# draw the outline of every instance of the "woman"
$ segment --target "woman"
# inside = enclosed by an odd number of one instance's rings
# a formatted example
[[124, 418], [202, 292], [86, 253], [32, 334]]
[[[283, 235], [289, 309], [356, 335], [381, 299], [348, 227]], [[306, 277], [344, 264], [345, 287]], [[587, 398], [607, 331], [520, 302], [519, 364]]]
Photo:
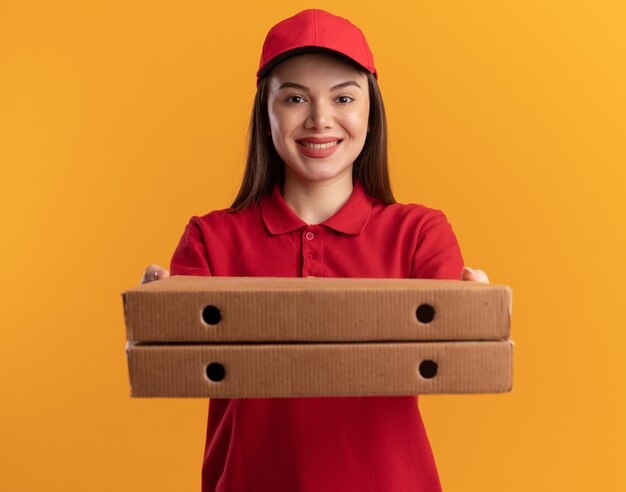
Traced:
[[[361, 31], [344, 19], [320, 10], [306, 10], [275, 25], [266, 37], [257, 77], [257, 92], [251, 122], [247, 166], [241, 189], [230, 208], [190, 219], [171, 261], [172, 275], [419, 278], [459, 279], [488, 281], [484, 272], [464, 268], [457, 241], [443, 213], [420, 205], [395, 203], [388, 179], [385, 112], [377, 83], [373, 58]], [[434, 491], [442, 489], [415, 397], [363, 397], [349, 398], [215, 399], [211, 400], [202, 477], [203, 491]], [[168, 271], [153, 264], [145, 270], [143, 282], [170, 276]]]

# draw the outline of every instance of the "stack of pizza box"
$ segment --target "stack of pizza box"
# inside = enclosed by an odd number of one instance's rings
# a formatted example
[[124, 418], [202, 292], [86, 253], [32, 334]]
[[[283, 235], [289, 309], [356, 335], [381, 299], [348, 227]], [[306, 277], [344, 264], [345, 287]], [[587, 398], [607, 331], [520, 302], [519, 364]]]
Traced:
[[413, 395], [435, 393], [495, 393], [511, 391], [513, 343], [510, 339], [511, 290], [508, 286], [446, 280], [325, 278], [206, 277], [176, 276], [132, 288], [122, 294], [127, 332], [127, 353], [132, 397], [194, 397], [227, 398]]

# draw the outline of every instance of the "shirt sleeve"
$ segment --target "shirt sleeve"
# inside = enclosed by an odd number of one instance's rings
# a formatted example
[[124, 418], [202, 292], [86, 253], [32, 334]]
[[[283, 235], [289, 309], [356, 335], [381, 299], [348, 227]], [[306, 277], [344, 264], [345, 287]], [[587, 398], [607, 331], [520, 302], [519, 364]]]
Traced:
[[206, 246], [200, 224], [200, 219], [194, 215], [186, 226], [178, 245], [173, 254], [170, 264], [170, 272], [171, 276], [178, 275], [203, 276], [212, 276]]
[[427, 219], [420, 230], [416, 250], [413, 257], [412, 274], [413, 278], [446, 279], [461, 280], [461, 273], [464, 263], [457, 239], [451, 227], [443, 213], [439, 213]]

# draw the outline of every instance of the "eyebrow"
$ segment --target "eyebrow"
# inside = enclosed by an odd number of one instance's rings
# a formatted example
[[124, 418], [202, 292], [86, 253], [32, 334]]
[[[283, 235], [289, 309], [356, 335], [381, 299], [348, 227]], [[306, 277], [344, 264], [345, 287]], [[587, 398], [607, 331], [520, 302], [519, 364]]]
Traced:
[[[298, 89], [306, 91], [310, 91], [309, 87], [296, 83], [290, 82], [286, 82], [280, 85], [279, 89], [290, 88]], [[357, 82], [353, 80], [348, 80], [350, 81], [343, 82], [334, 86], [329, 90], [333, 91], [350, 86], [355, 86], [361, 89], [361, 87]]]

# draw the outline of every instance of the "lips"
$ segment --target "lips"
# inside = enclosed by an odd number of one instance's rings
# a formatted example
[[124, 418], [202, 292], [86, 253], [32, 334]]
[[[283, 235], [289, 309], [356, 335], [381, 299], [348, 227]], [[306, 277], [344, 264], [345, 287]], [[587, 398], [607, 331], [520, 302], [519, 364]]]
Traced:
[[336, 145], [341, 141], [331, 141], [333, 142], [323, 143], [316, 143], [302, 142], [299, 144], [305, 147], [315, 149], [322, 149], [331, 147]]
[[303, 154], [309, 157], [316, 158], [323, 158], [332, 155], [338, 148], [343, 140], [343, 139], [336, 137], [308, 137], [296, 140], [298, 147]]

